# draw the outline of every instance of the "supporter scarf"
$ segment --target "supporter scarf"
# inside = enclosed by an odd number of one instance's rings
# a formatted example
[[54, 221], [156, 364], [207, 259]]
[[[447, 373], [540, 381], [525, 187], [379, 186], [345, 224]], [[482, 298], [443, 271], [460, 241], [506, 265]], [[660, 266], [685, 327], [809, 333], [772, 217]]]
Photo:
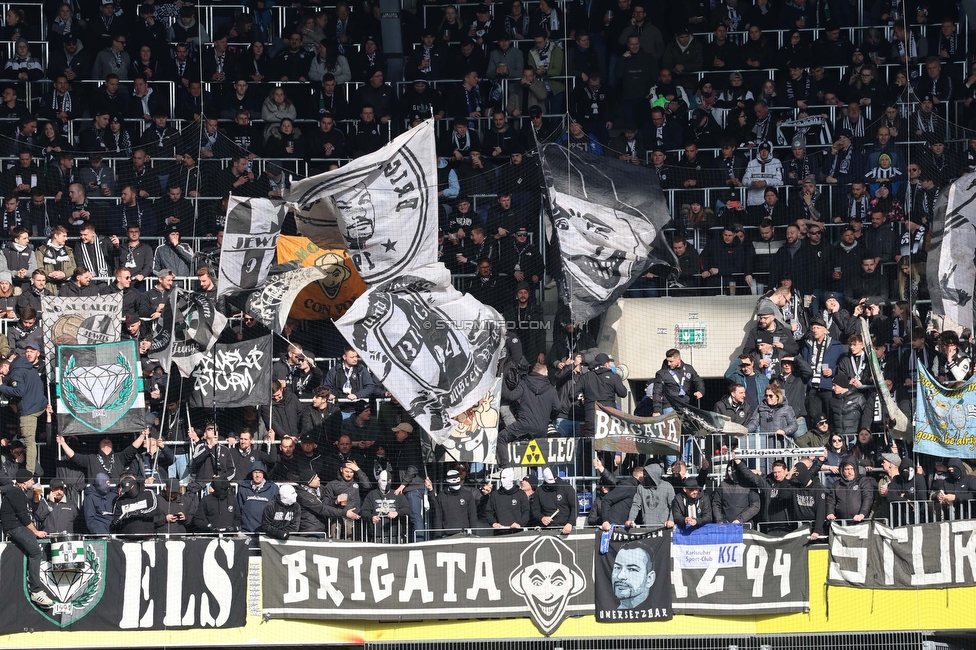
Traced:
[[59, 264], [70, 260], [66, 247], [58, 247], [48, 240], [45, 247], [45, 251], [43, 255], [43, 264], [55, 266]]

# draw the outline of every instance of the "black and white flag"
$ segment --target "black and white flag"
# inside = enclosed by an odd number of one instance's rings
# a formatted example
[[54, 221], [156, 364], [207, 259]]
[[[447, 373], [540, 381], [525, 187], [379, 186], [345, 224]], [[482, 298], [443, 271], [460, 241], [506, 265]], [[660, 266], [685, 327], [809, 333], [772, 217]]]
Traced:
[[687, 435], [698, 435], [721, 434], [739, 436], [747, 434], [748, 430], [745, 426], [732, 422], [731, 418], [714, 412], [701, 409], [673, 400], [669, 396], [665, 395], [674, 411], [681, 418], [682, 426], [682, 432]]
[[321, 281], [326, 277], [326, 268], [318, 265], [293, 268], [291, 264], [274, 268], [262, 286], [248, 298], [246, 311], [260, 322], [273, 331], [282, 332], [294, 302], [303, 289], [310, 284]]
[[973, 329], [976, 304], [973, 299], [976, 288], [976, 268], [968, 254], [976, 250], [976, 175], [968, 174], [960, 178], [943, 190], [936, 204], [930, 249], [926, 263], [926, 272], [932, 305], [932, 314], [941, 318], [940, 331], [955, 331], [960, 334], [964, 328]]
[[436, 263], [414, 269], [408, 274], [371, 286], [336, 323], [337, 328], [365, 362], [376, 377], [409, 413], [412, 418], [439, 444], [450, 435], [456, 423], [451, 419], [476, 406], [495, 384], [495, 372], [504, 340], [504, 324], [498, 312], [452, 287], [449, 271], [442, 264]]
[[230, 195], [223, 240], [221, 247], [217, 296], [253, 289], [263, 282], [275, 258], [277, 241], [287, 209], [282, 201], [260, 198], [243, 198]]
[[226, 317], [217, 310], [213, 302], [201, 294], [176, 290], [177, 295], [171, 354], [171, 361], [176, 364], [182, 377], [190, 377], [194, 368], [216, 342], [226, 323]]
[[[437, 258], [437, 241], [438, 209], [434, 126], [432, 118], [403, 134], [378, 151], [356, 159], [339, 169], [296, 182], [283, 195], [297, 215], [296, 222], [319, 225], [327, 232], [332, 222], [336, 223], [351, 257], [365, 284], [372, 285], [393, 279]], [[302, 230], [321, 247], [313, 230]]]
[[84, 345], [114, 342], [120, 339], [122, 319], [122, 293], [100, 296], [78, 297], [42, 296], [41, 324], [44, 342], [44, 349], [48, 376], [53, 378], [57, 357], [57, 346], [62, 345]]
[[269, 335], [231, 344], [216, 344], [209, 353], [204, 355], [193, 371], [193, 391], [189, 400], [190, 407], [238, 407], [250, 405], [262, 405], [270, 403], [271, 396], [270, 381], [273, 360], [272, 347], [272, 337]]
[[572, 151], [557, 145], [541, 146], [542, 164], [562, 263], [561, 298], [570, 306], [573, 322], [585, 322], [601, 314], [653, 263], [670, 263], [657, 258], [652, 248], [663, 226], [671, 219], [659, 182], [647, 168], [584, 152]]

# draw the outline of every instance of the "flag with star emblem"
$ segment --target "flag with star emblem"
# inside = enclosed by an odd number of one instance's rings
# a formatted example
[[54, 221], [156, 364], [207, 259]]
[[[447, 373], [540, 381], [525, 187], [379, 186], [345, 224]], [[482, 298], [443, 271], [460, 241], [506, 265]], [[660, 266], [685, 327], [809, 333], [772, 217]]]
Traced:
[[[438, 213], [434, 121], [428, 120], [400, 136], [378, 151], [356, 159], [341, 168], [296, 182], [283, 195], [289, 207], [296, 212], [296, 223], [317, 225], [314, 230], [302, 230], [320, 247], [327, 247], [333, 222], [340, 233], [353, 263], [366, 285], [372, 285], [393, 279], [416, 267], [437, 259], [437, 239]], [[315, 234], [327, 237], [325, 246]]]
[[562, 276], [559, 280], [560, 297], [570, 306], [573, 322], [583, 323], [599, 315], [653, 264], [673, 265], [673, 255], [666, 245], [655, 246], [663, 227], [671, 218], [658, 180], [648, 168], [548, 143], [540, 149], [552, 220], [560, 253]]

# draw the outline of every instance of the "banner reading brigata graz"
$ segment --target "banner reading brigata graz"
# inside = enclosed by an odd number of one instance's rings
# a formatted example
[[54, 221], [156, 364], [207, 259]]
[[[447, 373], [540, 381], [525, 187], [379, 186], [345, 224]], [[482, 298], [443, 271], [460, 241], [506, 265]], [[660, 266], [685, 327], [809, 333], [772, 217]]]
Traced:
[[976, 520], [960, 520], [892, 528], [876, 522], [864, 522], [854, 525], [831, 525], [830, 547], [827, 584], [876, 589], [911, 589], [973, 586], [976, 582]]
[[12, 543], [0, 543], [0, 593], [4, 593], [4, 606], [0, 608], [0, 634], [66, 629], [96, 631], [143, 630], [170, 628], [220, 628], [239, 627], [245, 625], [248, 569], [248, 552], [246, 539], [178, 539], [126, 542], [119, 540], [88, 540], [75, 558], [62, 554], [63, 559], [77, 559], [77, 569], [59, 570], [50, 562], [46, 543], [44, 547], [46, 558], [41, 567], [42, 582], [55, 603], [50, 609], [39, 608], [30, 602], [26, 586], [26, 563], [24, 554]]
[[[562, 535], [527, 531], [498, 537], [458, 537], [418, 544], [391, 546], [333, 542], [262, 542], [262, 598], [265, 615], [273, 618], [403, 620], [492, 618], [530, 618], [543, 635], [553, 634], [565, 617], [595, 614], [593, 577], [594, 531]], [[809, 606], [807, 551], [802, 533], [778, 538], [747, 532], [743, 537], [741, 564], [697, 569], [672, 569], [672, 610], [676, 613], [704, 613], [726, 615], [805, 611]]]

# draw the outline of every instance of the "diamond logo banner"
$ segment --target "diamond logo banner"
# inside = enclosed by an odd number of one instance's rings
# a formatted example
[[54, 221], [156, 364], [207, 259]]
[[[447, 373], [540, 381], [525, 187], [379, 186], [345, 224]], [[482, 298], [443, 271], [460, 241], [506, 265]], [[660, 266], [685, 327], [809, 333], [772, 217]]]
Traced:
[[63, 435], [126, 432], [140, 432], [146, 424], [143, 388], [137, 349], [134, 340], [96, 345], [60, 345], [57, 354], [58, 382], [57, 386], [59, 427]]

